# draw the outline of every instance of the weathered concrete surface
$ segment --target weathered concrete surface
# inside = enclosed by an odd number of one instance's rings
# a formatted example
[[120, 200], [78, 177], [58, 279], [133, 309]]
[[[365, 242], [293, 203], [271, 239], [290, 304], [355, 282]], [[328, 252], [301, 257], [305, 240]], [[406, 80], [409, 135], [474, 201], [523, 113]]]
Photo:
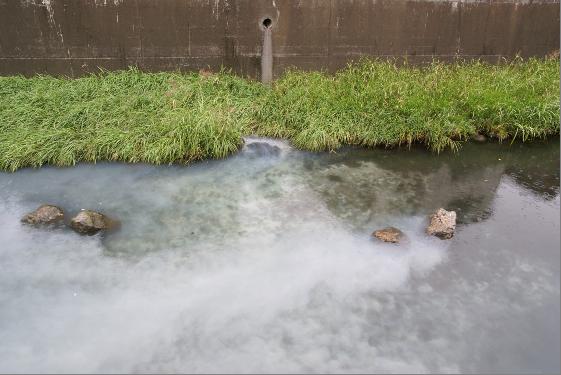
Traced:
[[103, 68], [120, 69], [134, 65], [146, 70], [189, 70], [231, 68], [239, 74], [259, 77], [262, 42], [262, 19], [272, 18], [274, 76], [277, 76], [289, 66], [334, 71], [360, 56], [405, 57], [415, 63], [433, 59], [479, 58], [494, 62], [501, 57], [524, 56], [542, 56], [559, 48], [559, 0], [510, 1], [334, 0], [0, 0], [0, 75], [38, 73], [77, 75]]

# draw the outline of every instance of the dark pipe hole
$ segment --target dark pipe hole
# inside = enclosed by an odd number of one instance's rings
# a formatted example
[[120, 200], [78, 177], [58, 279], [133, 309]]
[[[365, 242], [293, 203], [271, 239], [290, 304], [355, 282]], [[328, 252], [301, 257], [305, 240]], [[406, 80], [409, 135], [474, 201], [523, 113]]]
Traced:
[[272, 20], [269, 18], [265, 18], [267, 19], [264, 19], [262, 23], [263, 27], [268, 28], [270, 28], [272, 24]]

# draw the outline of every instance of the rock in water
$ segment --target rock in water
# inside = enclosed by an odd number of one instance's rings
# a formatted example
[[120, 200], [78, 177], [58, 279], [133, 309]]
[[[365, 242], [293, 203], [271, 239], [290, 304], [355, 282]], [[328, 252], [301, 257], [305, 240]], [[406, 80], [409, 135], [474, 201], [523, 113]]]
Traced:
[[64, 218], [64, 213], [62, 209], [56, 206], [50, 205], [45, 204], [40, 206], [34, 211], [25, 215], [21, 220], [24, 223], [34, 225], [47, 225], [56, 223], [62, 221]]
[[487, 137], [485, 135], [478, 133], [477, 133], [472, 136], [472, 140], [476, 142], [483, 143], [487, 141]]
[[439, 208], [435, 213], [430, 216], [430, 223], [427, 228], [427, 232], [429, 235], [433, 235], [441, 239], [449, 239], [453, 237], [456, 225], [456, 211], [447, 211], [443, 208]]
[[115, 226], [115, 222], [104, 215], [100, 213], [94, 211], [88, 210], [83, 210], [71, 220], [70, 225], [75, 231], [81, 234], [93, 235], [101, 231], [110, 229]]
[[252, 155], [260, 157], [273, 156], [279, 156], [282, 151], [279, 147], [275, 145], [271, 145], [265, 142], [253, 142], [246, 145], [246, 150]]
[[403, 231], [402, 233], [399, 229], [392, 227], [388, 227], [386, 228], [378, 230], [377, 230], [371, 235], [376, 238], [385, 242], [395, 243], [399, 243], [403, 237]]

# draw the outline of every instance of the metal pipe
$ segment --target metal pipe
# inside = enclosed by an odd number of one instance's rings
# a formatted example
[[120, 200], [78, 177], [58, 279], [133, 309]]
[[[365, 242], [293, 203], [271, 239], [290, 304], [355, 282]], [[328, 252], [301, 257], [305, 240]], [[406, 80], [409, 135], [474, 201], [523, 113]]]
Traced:
[[270, 18], [266, 18], [262, 23], [263, 35], [263, 39], [261, 59], [261, 82], [265, 84], [271, 84], [273, 77], [273, 68], [272, 45], [272, 22]]

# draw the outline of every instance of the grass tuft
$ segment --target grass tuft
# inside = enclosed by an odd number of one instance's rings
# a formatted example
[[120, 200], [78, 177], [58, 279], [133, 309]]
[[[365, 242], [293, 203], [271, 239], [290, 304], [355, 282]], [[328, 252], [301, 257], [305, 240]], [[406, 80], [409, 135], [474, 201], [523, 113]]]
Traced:
[[382, 146], [409, 145], [420, 142], [437, 152], [447, 149], [456, 150], [475, 133], [482, 133], [500, 140], [513, 139], [529, 140], [559, 133], [559, 58], [521, 60], [495, 65], [479, 62], [450, 64], [434, 63], [426, 67], [400, 66], [390, 62], [364, 60], [333, 75], [317, 72], [289, 71], [269, 88], [257, 82], [243, 79], [223, 71], [215, 74], [145, 73], [133, 68], [118, 72], [105, 72], [76, 79], [39, 76], [32, 78], [0, 77], [0, 169], [12, 171], [25, 167], [39, 167], [45, 164], [67, 166], [82, 161], [118, 160], [128, 162], [183, 163], [210, 158], [223, 158], [239, 149], [244, 135], [258, 135], [287, 138], [298, 148], [315, 151], [334, 150], [343, 145]]

